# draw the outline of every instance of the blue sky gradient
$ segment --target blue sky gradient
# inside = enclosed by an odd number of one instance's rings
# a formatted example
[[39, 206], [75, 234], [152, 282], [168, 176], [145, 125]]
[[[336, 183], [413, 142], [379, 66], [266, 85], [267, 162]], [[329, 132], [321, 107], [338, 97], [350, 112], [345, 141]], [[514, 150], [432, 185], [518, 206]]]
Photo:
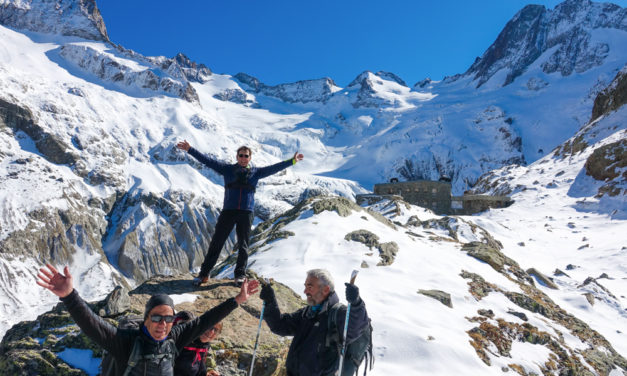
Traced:
[[[489, 47], [509, 20], [526, 5], [532, 3], [552, 8], [562, 1], [544, 0], [532, 2], [521, 0], [440, 0], [436, 1], [414, 0], [389, 0], [385, 2], [366, 0], [230, 0], [182, 1], [144, 0], [106, 0], [97, 2], [112, 41], [145, 55], [171, 57], [181, 52], [197, 62], [206, 64], [213, 72], [233, 75], [243, 71], [270, 85], [330, 76], [339, 86], [344, 87], [363, 71], [388, 71], [400, 76], [410, 86], [427, 77], [437, 80], [466, 71], [473, 61]], [[613, 1], [623, 7], [627, 6], [627, 0]]]

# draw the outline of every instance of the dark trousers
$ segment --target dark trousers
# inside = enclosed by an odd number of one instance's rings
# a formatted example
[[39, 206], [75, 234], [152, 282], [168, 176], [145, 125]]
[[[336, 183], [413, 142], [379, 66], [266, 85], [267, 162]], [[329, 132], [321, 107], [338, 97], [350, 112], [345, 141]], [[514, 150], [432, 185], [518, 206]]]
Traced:
[[248, 257], [249, 238], [253, 217], [252, 211], [240, 210], [232, 210], [228, 209], [222, 211], [218, 218], [213, 236], [201, 267], [199, 277], [207, 277], [215, 265], [222, 249], [234, 226], [235, 227], [238, 244], [238, 255], [234, 275], [236, 278], [245, 275]]

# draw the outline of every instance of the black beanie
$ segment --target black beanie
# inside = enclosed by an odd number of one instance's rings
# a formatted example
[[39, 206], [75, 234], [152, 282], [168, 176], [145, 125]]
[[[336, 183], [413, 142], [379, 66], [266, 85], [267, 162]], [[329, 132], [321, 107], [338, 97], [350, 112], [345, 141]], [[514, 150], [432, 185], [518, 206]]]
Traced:
[[168, 295], [164, 294], [158, 294], [152, 296], [148, 301], [145, 307], [144, 320], [147, 318], [150, 311], [157, 306], [162, 305], [167, 305], [171, 307], [174, 313], [174, 304], [172, 299]]

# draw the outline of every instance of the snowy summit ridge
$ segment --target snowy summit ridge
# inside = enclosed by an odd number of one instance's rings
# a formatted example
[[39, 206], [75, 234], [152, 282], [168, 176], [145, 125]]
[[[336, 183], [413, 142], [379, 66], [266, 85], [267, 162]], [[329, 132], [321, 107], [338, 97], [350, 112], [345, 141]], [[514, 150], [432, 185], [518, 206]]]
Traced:
[[611, 3], [594, 3], [589, 0], [568, 0], [559, 4], [552, 10], [547, 10], [543, 5], [528, 5], [516, 14], [507, 24], [496, 40], [484, 54], [474, 62], [465, 75], [472, 75], [478, 87], [484, 84], [499, 70], [504, 69], [508, 72], [502, 84], [509, 85], [519, 76], [545, 51], [552, 50], [550, 58], [542, 64], [542, 71], [548, 74], [558, 72], [567, 77], [574, 72], [581, 73], [595, 66], [601, 65], [610, 50], [608, 44], [594, 39], [592, 31], [603, 28], [627, 31], [627, 10]]
[[33, 31], [41, 33], [65, 35], [100, 41], [105, 41], [109, 40], [104, 22], [96, 4], [95, 0], [77, 0], [67, 1], [45, 0], [0, 0], [0, 24], [19, 29]]

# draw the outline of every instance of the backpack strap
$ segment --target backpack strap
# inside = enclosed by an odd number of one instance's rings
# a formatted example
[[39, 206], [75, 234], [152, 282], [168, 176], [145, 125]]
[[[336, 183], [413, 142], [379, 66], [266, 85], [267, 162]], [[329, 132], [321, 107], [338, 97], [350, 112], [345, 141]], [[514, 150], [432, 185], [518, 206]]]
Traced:
[[142, 346], [139, 334], [135, 339], [127, 365], [127, 366], [122, 376], [128, 376], [134, 367], [135, 367], [142, 356], [142, 350], [143, 346]]
[[327, 310], [328, 321], [327, 328], [327, 333], [325, 341], [325, 346], [329, 347], [335, 342], [340, 353], [343, 343], [342, 335], [338, 329], [337, 323], [339, 311], [342, 305], [339, 301]]
[[166, 339], [167, 348], [166, 352], [159, 354], [142, 354], [143, 350], [142, 341], [139, 335], [135, 339], [133, 347], [127, 365], [125, 372], [124, 371], [123, 376], [128, 376], [133, 369], [138, 363], [141, 360], [160, 360], [166, 358], [173, 360], [178, 356], [178, 351], [175, 342], [170, 338]]

